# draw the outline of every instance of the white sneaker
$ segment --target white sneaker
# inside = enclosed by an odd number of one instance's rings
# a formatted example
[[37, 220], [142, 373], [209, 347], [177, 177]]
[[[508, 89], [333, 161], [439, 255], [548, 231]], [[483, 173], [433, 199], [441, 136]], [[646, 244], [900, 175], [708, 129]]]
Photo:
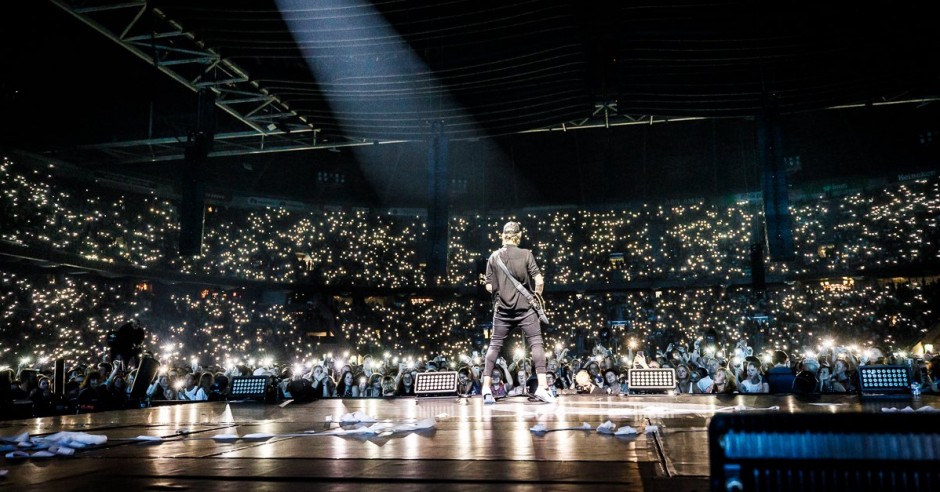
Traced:
[[539, 387], [536, 391], [533, 396], [538, 400], [545, 403], [555, 403], [556, 399], [549, 391], [544, 388]]
[[495, 404], [495, 400], [492, 394], [492, 393], [487, 392], [482, 394], [483, 402], [485, 404]]

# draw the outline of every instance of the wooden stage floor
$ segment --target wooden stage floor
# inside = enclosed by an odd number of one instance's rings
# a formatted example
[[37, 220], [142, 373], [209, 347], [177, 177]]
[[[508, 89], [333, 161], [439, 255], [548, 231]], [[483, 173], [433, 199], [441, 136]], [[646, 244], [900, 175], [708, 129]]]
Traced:
[[[509, 398], [485, 407], [481, 399], [427, 398], [322, 400], [309, 403], [280, 405], [251, 402], [210, 402], [13, 421], [0, 421], [0, 438], [27, 432], [33, 437], [67, 430], [108, 436], [108, 443], [79, 450], [72, 456], [0, 460], [0, 470], [8, 470], [7, 478], [0, 478], [0, 490], [235, 490], [297, 490], [310, 482], [331, 490], [448, 490], [580, 490], [708, 491], [709, 466], [707, 426], [714, 413], [740, 411], [787, 412], [882, 412], [884, 408], [940, 406], [939, 397], [925, 396], [918, 399], [862, 401], [856, 396], [827, 395], [807, 398], [768, 395], [719, 397], [702, 395], [617, 397], [577, 395], [560, 397], [556, 405], [533, 404], [522, 398]], [[341, 416], [356, 412], [376, 418], [381, 427], [433, 422], [433, 429], [356, 433], [355, 429], [372, 423], [340, 427]], [[606, 422], [636, 428], [638, 435], [622, 436], [599, 433], [596, 428]], [[137, 436], [160, 437], [158, 442], [140, 442]], [[531, 431], [539, 423], [549, 432]], [[265, 434], [252, 439], [244, 438], [251, 434]], [[240, 439], [220, 439], [223, 434]], [[649, 425], [659, 429], [647, 434]]]

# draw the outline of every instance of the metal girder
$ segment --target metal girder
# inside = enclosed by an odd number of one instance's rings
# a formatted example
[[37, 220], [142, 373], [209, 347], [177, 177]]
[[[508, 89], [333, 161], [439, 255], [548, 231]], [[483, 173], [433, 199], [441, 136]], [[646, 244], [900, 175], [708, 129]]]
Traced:
[[[304, 151], [403, 143], [408, 140], [354, 140], [325, 142], [318, 139], [318, 131], [305, 127], [290, 128], [290, 133], [278, 128], [260, 136], [254, 131], [219, 133], [214, 136], [213, 149], [208, 157], [219, 157]], [[79, 146], [77, 150], [105, 154], [116, 164], [127, 164], [151, 162], [163, 162], [185, 159], [181, 144], [185, 142], [184, 137], [165, 137]]]
[[650, 115], [641, 115], [619, 114], [618, 103], [614, 101], [603, 101], [595, 104], [594, 110], [589, 117], [552, 126], [522, 131], [518, 133], [536, 133], [560, 131], [564, 132], [572, 130], [591, 129], [598, 129], [632, 125], [650, 125], [659, 123], [700, 120], [707, 119], [703, 117], [670, 117]]
[[[299, 128], [305, 127], [307, 131], [317, 131], [306, 119], [290, 109], [288, 104], [269, 92], [252, 79], [245, 70], [201, 42], [190, 32], [155, 8], [150, 10], [154, 22], [139, 22], [149, 10], [146, 0], [102, 2], [90, 7], [86, 2], [74, 0], [49, 0], [54, 4], [191, 90], [195, 92], [202, 88], [209, 88], [217, 94], [216, 106], [253, 130], [253, 135], [257, 137], [273, 134], [266, 125], [258, 124], [259, 120]], [[251, 103], [249, 115], [242, 110], [244, 103]], [[259, 109], [257, 102], [263, 103]]]
[[[591, 117], [563, 123], [551, 126], [522, 131], [518, 133], [537, 133], [586, 129], [597, 129], [635, 125], [649, 125], [665, 123], [714, 119], [714, 117], [699, 116], [695, 117], [673, 117], [657, 115], [627, 114], [619, 114], [616, 102], [607, 102], [603, 103], [597, 103]], [[863, 104], [851, 104], [828, 107], [824, 110], [840, 110], [870, 106], [885, 106], [907, 104], [915, 104], [922, 105], [940, 101], [940, 97], [926, 97], [924, 98], [904, 99], [880, 101]]]

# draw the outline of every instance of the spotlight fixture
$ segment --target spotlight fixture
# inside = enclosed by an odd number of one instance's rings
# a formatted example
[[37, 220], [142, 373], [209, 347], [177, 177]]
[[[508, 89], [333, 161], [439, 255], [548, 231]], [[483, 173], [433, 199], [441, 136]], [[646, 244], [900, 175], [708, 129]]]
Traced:
[[447, 372], [436, 372], [418, 373], [415, 377], [414, 387], [416, 396], [430, 397], [431, 396], [457, 396], [458, 372], [449, 371]]

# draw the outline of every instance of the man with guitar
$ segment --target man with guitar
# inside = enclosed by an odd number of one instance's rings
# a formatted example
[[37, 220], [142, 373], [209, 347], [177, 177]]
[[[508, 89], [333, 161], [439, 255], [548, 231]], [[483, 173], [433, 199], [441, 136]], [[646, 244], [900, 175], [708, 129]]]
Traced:
[[548, 322], [539, 296], [544, 288], [544, 280], [530, 250], [518, 247], [523, 232], [518, 222], [511, 221], [504, 225], [502, 233], [502, 247], [489, 257], [486, 270], [486, 289], [494, 296], [494, 310], [493, 327], [485, 364], [481, 393], [485, 404], [495, 403], [491, 389], [491, 375], [505, 339], [513, 327], [522, 328], [527, 344], [530, 348], [538, 382], [538, 388], [533, 396], [542, 402], [554, 403], [555, 399], [549, 391], [546, 376], [546, 359], [540, 325], [540, 320], [544, 323]]

